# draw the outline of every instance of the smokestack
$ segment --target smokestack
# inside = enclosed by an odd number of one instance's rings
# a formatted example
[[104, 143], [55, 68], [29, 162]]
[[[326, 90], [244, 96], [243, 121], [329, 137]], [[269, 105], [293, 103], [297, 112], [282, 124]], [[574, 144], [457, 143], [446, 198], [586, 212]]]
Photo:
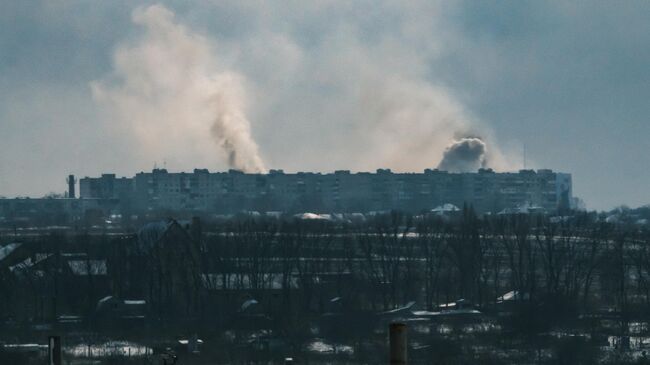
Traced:
[[76, 198], [75, 187], [76, 181], [74, 175], [70, 174], [67, 179], [68, 187], [68, 198], [72, 198], [72, 199]]

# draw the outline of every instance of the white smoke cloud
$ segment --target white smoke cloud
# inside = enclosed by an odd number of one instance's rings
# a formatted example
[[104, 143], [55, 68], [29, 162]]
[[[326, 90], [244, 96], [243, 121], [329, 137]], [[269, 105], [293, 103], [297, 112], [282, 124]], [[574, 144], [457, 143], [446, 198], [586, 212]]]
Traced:
[[[108, 108], [123, 131], [137, 137], [139, 159], [150, 162], [165, 159], [177, 168], [186, 170], [197, 166], [220, 167], [225, 160], [228, 166], [251, 172], [265, 171], [265, 167], [254, 140], [245, 110], [258, 122], [254, 127], [267, 160], [276, 168], [291, 170], [317, 170], [390, 168], [397, 171], [416, 171], [436, 166], [445, 152], [445, 147], [460, 135], [482, 135], [490, 148], [488, 166], [502, 171], [510, 168], [488, 128], [476, 122], [450, 90], [430, 77], [430, 70], [447, 39], [430, 39], [428, 35], [442, 32], [445, 23], [430, 20], [440, 12], [440, 5], [423, 5], [400, 7], [400, 21], [369, 39], [355, 17], [333, 5], [299, 6], [305, 14], [331, 13], [339, 22], [321, 29], [321, 33], [307, 42], [301, 39], [304, 25], [281, 11], [246, 7], [229, 16], [255, 20], [254, 32], [220, 37], [218, 42], [193, 32], [175, 20], [173, 12], [161, 5], [135, 9], [132, 22], [144, 28], [144, 33], [133, 41], [121, 44], [115, 52], [113, 75], [93, 84], [94, 98]], [[396, 9], [384, 3], [378, 11], [389, 13]], [[215, 140], [222, 154], [213, 154]], [[292, 25], [279, 27], [288, 18]]]
[[[258, 152], [258, 147], [251, 135], [251, 127], [245, 112], [244, 76], [220, 66], [210, 41], [175, 21], [174, 13], [160, 4], [133, 10], [132, 21], [137, 25], [144, 28], [144, 32], [133, 41], [122, 44], [115, 50], [113, 62], [113, 74], [91, 84], [95, 100], [107, 109], [116, 126], [129, 135], [133, 135], [138, 159], [151, 162], [166, 159], [176, 165], [209, 166], [222, 165], [219, 160], [226, 160], [229, 167], [249, 172], [263, 172], [266, 168]], [[215, 142], [220, 152], [215, 154]]]
[[[337, 169], [370, 170], [377, 168], [390, 168], [396, 171], [419, 171], [437, 166], [442, 157], [446, 146], [459, 136], [481, 135], [490, 147], [491, 155], [488, 165], [500, 171], [511, 167], [488, 128], [471, 115], [453, 92], [437, 79], [434, 67], [446, 44], [455, 40], [444, 20], [444, 3], [416, 2], [398, 8], [388, 2], [378, 2], [373, 14], [378, 19], [391, 19], [390, 26], [378, 29], [365, 29], [365, 18], [339, 4], [300, 5], [293, 13], [337, 20], [324, 26], [317, 21], [304, 26], [294, 20], [289, 12], [260, 10], [265, 16], [254, 17], [257, 31], [234, 37], [231, 43], [219, 43], [223, 53], [235, 55], [238, 66], [251, 82], [255, 103], [251, 108], [261, 123], [256, 127], [267, 158], [274, 167], [290, 170], [332, 170]], [[318, 29], [318, 35], [304, 36], [313, 32], [311, 28]]]
[[404, 79], [378, 78], [363, 91], [361, 113], [368, 113], [367, 119], [360, 124], [368, 127], [371, 142], [369, 151], [360, 164], [381, 167], [389, 167], [395, 170], [406, 171], [415, 171], [434, 166], [442, 156], [446, 145], [458, 134], [473, 128], [472, 124], [462, 107], [444, 88], [413, 80]]

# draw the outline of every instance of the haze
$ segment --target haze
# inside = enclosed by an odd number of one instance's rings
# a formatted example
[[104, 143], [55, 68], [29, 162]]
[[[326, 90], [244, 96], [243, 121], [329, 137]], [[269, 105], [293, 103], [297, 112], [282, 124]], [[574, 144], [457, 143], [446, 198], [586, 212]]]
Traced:
[[479, 137], [486, 142], [486, 165], [502, 171], [522, 168], [525, 144], [528, 168], [546, 168], [573, 173], [574, 193], [585, 200], [589, 209], [607, 209], [622, 204], [637, 206], [649, 203], [650, 171], [647, 160], [649, 124], [650, 3], [638, 1], [573, 3], [555, 2], [390, 2], [374, 1], [349, 3], [325, 1], [284, 3], [227, 1], [192, 3], [170, 1], [157, 4], [129, 1], [99, 2], [71, 1], [2, 2], [0, 9], [0, 193], [5, 196], [36, 196], [65, 189], [64, 177], [69, 173], [94, 176], [106, 171], [129, 176], [157, 165], [176, 171], [204, 167], [217, 171], [232, 167], [255, 171], [278, 167], [290, 171], [373, 170], [380, 167], [409, 172], [437, 167], [451, 143], [463, 137]]

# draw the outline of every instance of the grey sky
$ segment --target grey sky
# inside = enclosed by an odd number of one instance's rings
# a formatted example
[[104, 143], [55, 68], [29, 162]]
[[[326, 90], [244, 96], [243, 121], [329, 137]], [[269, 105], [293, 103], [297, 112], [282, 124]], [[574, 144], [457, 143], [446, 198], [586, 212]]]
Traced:
[[[232, 71], [242, 76], [246, 95], [246, 110], [254, 136], [267, 167], [291, 170], [370, 170], [386, 166], [403, 172], [437, 166], [446, 145], [458, 134], [480, 135], [488, 139], [488, 148], [502, 156], [499, 168], [520, 168], [522, 145], [527, 145], [529, 165], [574, 173], [574, 192], [585, 199], [589, 208], [605, 209], [619, 204], [640, 205], [650, 203], [650, 168], [647, 156], [650, 146], [650, 102], [650, 1], [605, 2], [484, 2], [413, 1], [408, 3], [375, 1], [339, 2], [205, 1], [201, 2], [169, 1], [161, 3], [175, 14], [174, 22], [209, 40], [218, 72]], [[144, 29], [131, 21], [134, 9], [151, 3], [128, 1], [69, 1], [5, 1], [0, 3], [0, 196], [37, 195], [64, 189], [64, 177], [70, 172], [80, 176], [111, 172], [130, 175], [166, 161], [168, 169], [183, 170], [204, 166], [216, 171], [227, 167], [215, 149], [204, 151], [208, 157], [196, 166], [187, 150], [189, 142], [175, 132], [160, 144], [177, 147], [145, 150], [142, 143], [116, 121], [108, 106], [93, 98], [90, 83], [109, 80], [115, 72], [115, 49], [139, 43]]]

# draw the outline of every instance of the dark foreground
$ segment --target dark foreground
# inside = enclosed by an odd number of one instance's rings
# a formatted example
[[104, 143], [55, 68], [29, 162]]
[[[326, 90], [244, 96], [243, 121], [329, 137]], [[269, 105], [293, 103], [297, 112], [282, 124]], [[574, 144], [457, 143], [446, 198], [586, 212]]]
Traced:
[[397, 321], [408, 324], [409, 363], [437, 364], [644, 364], [650, 347], [650, 235], [644, 227], [603, 222], [597, 215], [569, 212], [566, 216], [520, 215], [477, 218], [469, 208], [452, 216], [383, 214], [359, 221], [309, 221], [293, 219], [242, 217], [225, 220], [169, 220], [103, 231], [66, 227], [25, 233], [5, 232], [0, 237], [0, 320], [0, 364], [45, 364], [47, 336], [54, 334], [62, 336], [64, 364], [170, 364], [175, 355], [179, 364], [249, 364], [284, 363], [288, 357], [305, 364], [369, 364], [388, 363], [387, 325]]

